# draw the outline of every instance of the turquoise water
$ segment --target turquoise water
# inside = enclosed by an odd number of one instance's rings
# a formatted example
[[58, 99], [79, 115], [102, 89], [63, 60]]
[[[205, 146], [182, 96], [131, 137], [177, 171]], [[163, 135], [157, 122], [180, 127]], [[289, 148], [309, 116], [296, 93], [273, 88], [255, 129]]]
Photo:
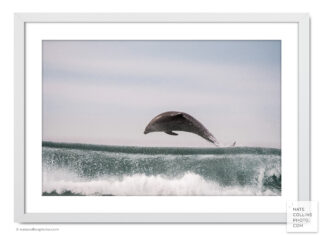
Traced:
[[270, 195], [277, 196], [281, 195], [281, 149], [267, 148], [239, 147], [215, 148], [170, 148], [118, 146], [107, 146], [43, 142], [42, 156], [43, 166], [43, 196], [57, 195], [68, 196], [79, 196], [96, 195], [100, 196], [111, 195], [117, 196], [136, 195], [164, 195], [171, 196], [216, 195]]

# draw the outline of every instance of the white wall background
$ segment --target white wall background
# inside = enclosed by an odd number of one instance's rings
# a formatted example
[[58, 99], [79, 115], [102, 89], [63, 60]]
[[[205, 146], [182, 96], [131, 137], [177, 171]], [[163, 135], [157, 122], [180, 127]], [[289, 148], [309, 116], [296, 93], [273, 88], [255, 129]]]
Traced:
[[[162, 0], [158, 1], [146, 0], [118, 0], [114, 1], [104, 0], [93, 0], [89, 1], [75, 0], [58, 0], [52, 1], [32, 0], [26, 1], [19, 0], [1, 1], [0, 6], [0, 69], [0, 150], [1, 163], [0, 168], [1, 179], [0, 204], [0, 234], [14, 234], [17, 228], [59, 228], [59, 234], [69, 234], [73, 233], [84, 234], [94, 233], [99, 234], [207, 234], [240, 234], [245, 233], [250, 235], [255, 234], [286, 234], [286, 225], [280, 225], [21, 225], [13, 223], [13, 41], [13, 12], [20, 12], [228, 12], [232, 13], [237, 12], [279, 12], [283, 13], [292, 12], [309, 12], [311, 17], [311, 43], [312, 53], [311, 57], [312, 81], [312, 135], [312, 198], [319, 201], [320, 218], [324, 209], [323, 204], [324, 192], [322, 180], [324, 176], [323, 168], [324, 164], [324, 148], [322, 143], [324, 128], [324, 111], [323, 107], [324, 93], [324, 72], [323, 68], [324, 44], [324, 22], [323, 5], [321, 0], [308, 1], [304, 0], [273, 0], [269, 1], [251, 0], [226, 0], [222, 1], [210, 0], [202, 0], [198, 1], [190, 0]], [[323, 230], [320, 223], [319, 232]]]

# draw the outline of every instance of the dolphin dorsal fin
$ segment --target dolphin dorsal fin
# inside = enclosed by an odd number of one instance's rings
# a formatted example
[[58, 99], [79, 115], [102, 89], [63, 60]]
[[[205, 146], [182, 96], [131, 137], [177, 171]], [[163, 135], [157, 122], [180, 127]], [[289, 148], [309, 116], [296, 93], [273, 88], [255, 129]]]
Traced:
[[169, 116], [176, 117], [183, 117], [183, 113], [179, 112], [172, 114]]

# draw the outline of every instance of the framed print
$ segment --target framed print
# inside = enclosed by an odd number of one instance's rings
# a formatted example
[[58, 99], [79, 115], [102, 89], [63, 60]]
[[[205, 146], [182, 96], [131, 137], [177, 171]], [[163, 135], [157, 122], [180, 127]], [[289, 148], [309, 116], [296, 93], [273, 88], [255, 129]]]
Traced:
[[15, 15], [15, 221], [23, 223], [233, 223], [286, 223], [286, 201], [310, 201], [309, 100], [309, 16], [305, 14], [96, 14], [70, 14], [20, 13]]

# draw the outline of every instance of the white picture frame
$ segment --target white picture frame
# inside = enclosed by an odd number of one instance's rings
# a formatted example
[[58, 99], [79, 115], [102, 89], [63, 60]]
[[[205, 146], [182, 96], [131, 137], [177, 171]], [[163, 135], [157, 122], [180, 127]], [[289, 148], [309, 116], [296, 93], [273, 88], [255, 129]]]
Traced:
[[298, 200], [307, 201], [311, 199], [310, 190], [310, 69], [309, 62], [310, 46], [309, 39], [310, 35], [308, 14], [216, 14], [210, 13], [206, 14], [194, 13], [148, 13], [138, 14], [114, 13], [110, 14], [102, 13], [16, 13], [15, 18], [15, 146], [15, 165], [15, 221], [21, 223], [286, 223], [286, 213], [221, 213], [217, 212], [213, 213], [100, 213], [27, 213], [26, 208], [26, 180], [25, 176], [26, 164], [26, 108], [26, 68], [26, 25], [34, 23], [171, 23], [275, 23], [279, 24], [284, 23], [297, 24], [298, 30], [298, 143], [298, 195]]

